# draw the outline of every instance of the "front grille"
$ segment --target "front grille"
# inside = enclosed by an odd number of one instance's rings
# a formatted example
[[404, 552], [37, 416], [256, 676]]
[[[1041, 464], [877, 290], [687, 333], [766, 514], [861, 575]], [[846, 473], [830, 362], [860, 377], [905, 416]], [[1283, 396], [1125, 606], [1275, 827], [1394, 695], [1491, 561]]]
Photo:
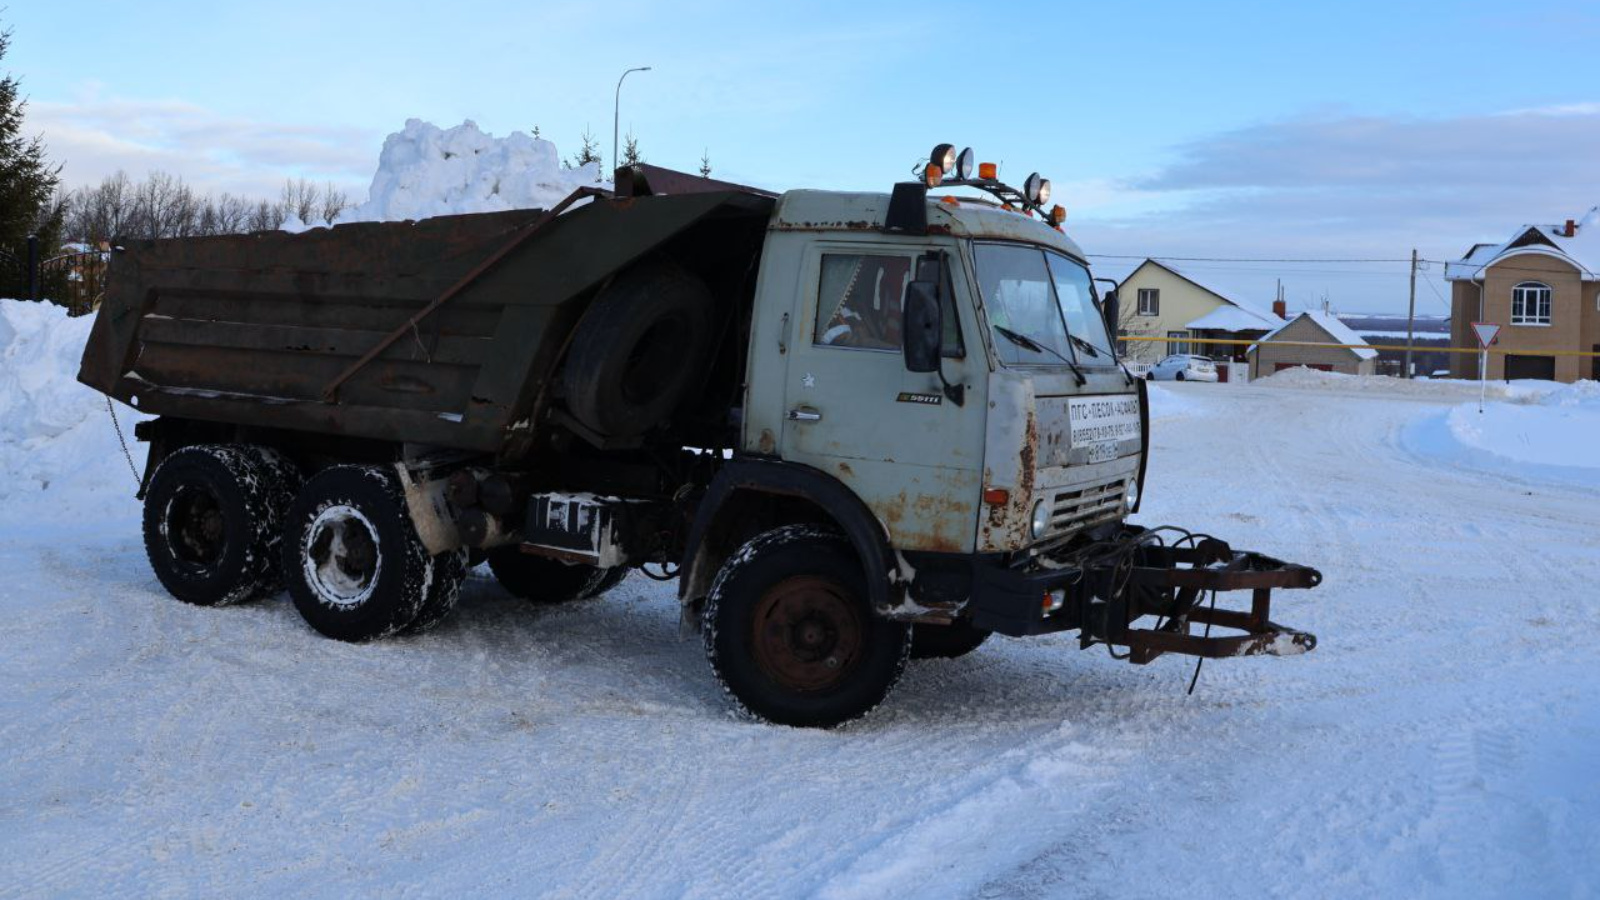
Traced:
[[1056, 492], [1053, 497], [1049, 536], [1057, 536], [1114, 518], [1123, 511], [1127, 486], [1127, 479], [1117, 479], [1106, 483], [1075, 490]]

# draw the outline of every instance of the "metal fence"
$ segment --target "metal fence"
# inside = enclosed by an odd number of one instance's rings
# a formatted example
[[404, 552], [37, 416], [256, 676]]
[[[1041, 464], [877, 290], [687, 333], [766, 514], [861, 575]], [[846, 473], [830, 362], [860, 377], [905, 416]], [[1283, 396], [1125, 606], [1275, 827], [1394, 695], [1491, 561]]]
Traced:
[[30, 237], [23, 257], [0, 248], [0, 297], [52, 302], [66, 308], [69, 315], [78, 316], [93, 312], [103, 296], [106, 272], [110, 254], [107, 250], [76, 250], [43, 259], [37, 238]]

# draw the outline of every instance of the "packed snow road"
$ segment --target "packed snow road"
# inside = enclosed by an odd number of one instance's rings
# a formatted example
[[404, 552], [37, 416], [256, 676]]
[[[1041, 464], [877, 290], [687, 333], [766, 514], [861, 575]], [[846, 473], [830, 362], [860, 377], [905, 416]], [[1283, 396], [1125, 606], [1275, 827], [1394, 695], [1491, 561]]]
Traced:
[[407, 896], [488, 890], [549, 897], [1514, 896], [1596, 896], [1600, 875], [1600, 491], [1583, 483], [1509, 475], [1430, 453], [1411, 434], [1470, 393], [1403, 394], [1228, 385], [1177, 385], [1162, 399], [1142, 524], [1177, 523], [1324, 570], [1322, 588], [1281, 594], [1274, 618], [1320, 636], [1312, 655], [1209, 663], [1186, 698], [1193, 662], [1169, 657], [1142, 668], [1076, 649], [1072, 638], [991, 642], [965, 659], [916, 663], [882, 709], [833, 733], [771, 727], [731, 717], [695, 641], [679, 641], [673, 588], [635, 576], [602, 601], [536, 610], [475, 577], [452, 620], [426, 636], [352, 647], [317, 637], [283, 599], [225, 610], [188, 607], [164, 595], [142, 556], [135, 503], [124, 495], [67, 515], [46, 502], [13, 506], [0, 529], [0, 742], [0, 894]]

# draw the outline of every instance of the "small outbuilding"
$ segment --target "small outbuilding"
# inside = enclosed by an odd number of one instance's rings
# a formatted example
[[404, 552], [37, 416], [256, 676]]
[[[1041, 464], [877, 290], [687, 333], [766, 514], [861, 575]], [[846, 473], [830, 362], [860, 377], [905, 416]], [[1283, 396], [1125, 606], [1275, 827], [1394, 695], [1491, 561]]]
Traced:
[[1288, 368], [1301, 367], [1348, 374], [1370, 375], [1375, 373], [1378, 351], [1367, 347], [1311, 346], [1306, 344], [1347, 345], [1361, 345], [1367, 342], [1331, 313], [1306, 311], [1294, 316], [1250, 346], [1247, 352], [1251, 380]]

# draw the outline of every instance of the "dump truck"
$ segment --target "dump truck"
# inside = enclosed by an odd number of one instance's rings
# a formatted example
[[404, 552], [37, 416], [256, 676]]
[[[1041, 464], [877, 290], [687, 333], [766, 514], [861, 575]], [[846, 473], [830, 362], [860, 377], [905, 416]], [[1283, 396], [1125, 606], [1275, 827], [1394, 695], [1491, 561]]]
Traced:
[[[631, 571], [676, 582], [685, 636], [699, 635], [712, 670], [738, 708], [776, 724], [828, 727], [865, 715], [888, 695], [910, 658], [963, 655], [994, 634], [1021, 638], [1076, 629], [1079, 643], [1143, 664], [1169, 653], [1207, 658], [1307, 652], [1316, 638], [1270, 621], [1271, 589], [1315, 587], [1321, 574], [1184, 528], [1134, 525], [1147, 477], [1150, 417], [1146, 386], [1117, 360], [1115, 288], [1102, 292], [1039, 175], [1013, 188], [971, 153], [940, 144], [915, 179], [878, 193], [795, 190], [777, 194], [641, 164], [616, 170], [613, 190], [584, 187], [551, 208], [231, 236], [118, 242], [78, 379], [151, 417], [134, 430], [149, 449], [142, 485], [144, 542], [157, 580], [178, 600], [209, 607], [287, 593], [310, 628], [355, 643], [428, 630], [451, 614], [467, 571], [483, 562], [509, 592], [543, 605], [599, 597]], [[1218, 607], [1218, 592], [1249, 591], [1248, 609]]]

